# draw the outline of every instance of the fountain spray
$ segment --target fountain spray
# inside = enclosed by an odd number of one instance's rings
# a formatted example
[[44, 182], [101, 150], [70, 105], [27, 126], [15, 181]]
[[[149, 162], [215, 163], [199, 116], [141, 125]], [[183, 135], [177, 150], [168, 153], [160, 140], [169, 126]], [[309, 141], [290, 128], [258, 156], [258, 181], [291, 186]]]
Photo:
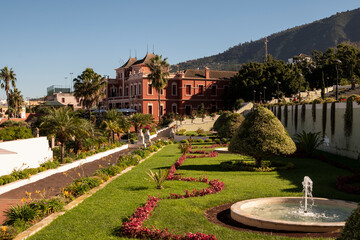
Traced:
[[303, 182], [302, 181], [304, 197], [305, 202], [304, 207], [304, 212], [307, 213], [308, 209], [308, 198], [313, 201], [312, 191], [313, 189], [313, 181], [309, 178], [311, 177], [305, 176]]

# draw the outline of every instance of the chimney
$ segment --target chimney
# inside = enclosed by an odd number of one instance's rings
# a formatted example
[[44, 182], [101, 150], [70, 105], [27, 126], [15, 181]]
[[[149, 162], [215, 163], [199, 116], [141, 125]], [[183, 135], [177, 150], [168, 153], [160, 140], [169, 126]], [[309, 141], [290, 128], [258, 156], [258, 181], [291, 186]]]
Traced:
[[205, 78], [208, 79], [210, 78], [210, 69], [207, 67], [205, 67]]

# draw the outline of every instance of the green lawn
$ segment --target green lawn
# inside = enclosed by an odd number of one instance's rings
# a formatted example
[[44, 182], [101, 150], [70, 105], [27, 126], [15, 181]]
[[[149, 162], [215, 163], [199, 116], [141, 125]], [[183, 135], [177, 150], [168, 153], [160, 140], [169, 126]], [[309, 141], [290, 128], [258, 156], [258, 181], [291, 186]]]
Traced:
[[[214, 235], [219, 239], [292, 239], [288, 238], [235, 231], [208, 222], [204, 216], [204, 210], [222, 204], [252, 198], [278, 196], [301, 196], [301, 183], [305, 174], [314, 180], [314, 196], [356, 201], [360, 202], [360, 196], [340, 192], [334, 188], [336, 179], [340, 175], [351, 175], [351, 173], [314, 159], [302, 159], [276, 158], [282, 161], [290, 161], [295, 164], [295, 168], [290, 170], [267, 173], [222, 171], [219, 167], [219, 163], [223, 161], [239, 159], [239, 155], [225, 154], [220, 154], [215, 158], [201, 158], [187, 159], [177, 172], [189, 177], [198, 177], [206, 175], [210, 179], [219, 179], [227, 184], [225, 190], [219, 193], [202, 197], [172, 200], [160, 200], [159, 205], [145, 224], [149, 226], [153, 225], [157, 228], [168, 228], [172, 233], [201, 232]], [[195, 188], [200, 189], [209, 186], [204, 183], [198, 183], [171, 181], [166, 181], [163, 190], [157, 190], [153, 184], [145, 180], [147, 169], [168, 168], [177, 160], [180, 155], [177, 145], [168, 145], [158, 153], [147, 160], [129, 172], [119, 177], [75, 208], [69, 211], [29, 239], [124, 239], [113, 234], [128, 217], [132, 215], [138, 206], [145, 203], [148, 195], [165, 197], [172, 193], [184, 193], [185, 188], [191, 190]]]

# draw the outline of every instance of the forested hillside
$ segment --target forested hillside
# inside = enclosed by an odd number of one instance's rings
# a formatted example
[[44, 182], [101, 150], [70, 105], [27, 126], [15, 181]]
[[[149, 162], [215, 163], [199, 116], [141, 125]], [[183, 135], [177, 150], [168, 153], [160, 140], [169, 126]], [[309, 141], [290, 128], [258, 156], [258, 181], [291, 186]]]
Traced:
[[[301, 53], [310, 54], [314, 50], [323, 51], [330, 47], [334, 47], [343, 42], [349, 41], [356, 43], [360, 43], [360, 8], [351, 11], [343, 12], [321, 20], [316, 21], [312, 23], [296, 27], [268, 36], [268, 53], [274, 57], [274, 58], [287, 61], [287, 59]], [[211, 56], [179, 63], [174, 69], [192, 69], [208, 67], [212, 69], [223, 70], [239, 70], [240, 64], [252, 61], [259, 62], [263, 61], [265, 52], [264, 47], [264, 38], [255, 41], [243, 43], [230, 48], [222, 53]]]

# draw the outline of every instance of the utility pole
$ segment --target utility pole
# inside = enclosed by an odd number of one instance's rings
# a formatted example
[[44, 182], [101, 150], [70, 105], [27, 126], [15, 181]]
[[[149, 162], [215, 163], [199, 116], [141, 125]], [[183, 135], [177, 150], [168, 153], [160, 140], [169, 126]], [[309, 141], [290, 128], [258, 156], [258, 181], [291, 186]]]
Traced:
[[264, 44], [265, 46], [265, 61], [263, 62], [267, 62], [268, 58], [267, 59], [268, 53], [268, 47], [267, 43], [268, 45], [268, 40], [266, 36], [265, 38]]

